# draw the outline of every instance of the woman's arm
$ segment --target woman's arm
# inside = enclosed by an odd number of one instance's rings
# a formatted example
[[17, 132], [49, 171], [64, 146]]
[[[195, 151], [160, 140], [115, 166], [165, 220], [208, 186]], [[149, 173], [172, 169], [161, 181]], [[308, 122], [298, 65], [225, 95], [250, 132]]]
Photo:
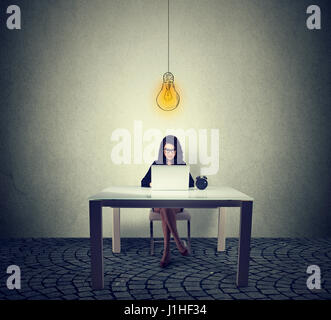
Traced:
[[194, 181], [192, 176], [190, 172], [189, 179], [189, 187], [194, 187]]
[[141, 187], [149, 187], [151, 182], [151, 169], [150, 167], [148, 171], [142, 180], [141, 181]]
[[[150, 187], [151, 185], [151, 165], [148, 171], [144, 177], [141, 181], [141, 187]], [[152, 165], [156, 162], [154, 161]]]
[[[194, 184], [194, 180], [190, 172], [189, 174], [189, 185], [190, 189], [192, 187], [194, 187], [195, 183]], [[183, 162], [184, 165], [187, 165], [185, 164], [187, 163]]]

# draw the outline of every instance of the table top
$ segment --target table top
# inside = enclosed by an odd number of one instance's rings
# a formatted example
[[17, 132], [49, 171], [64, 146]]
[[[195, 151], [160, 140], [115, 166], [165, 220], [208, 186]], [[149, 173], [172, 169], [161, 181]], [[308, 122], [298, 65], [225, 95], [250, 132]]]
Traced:
[[186, 191], [156, 191], [149, 188], [145, 188], [138, 186], [114, 186], [104, 189], [100, 192], [88, 198], [88, 200], [159, 200], [188, 200], [192, 201], [197, 200], [201, 201], [216, 200], [228, 200], [249, 201], [253, 201], [253, 198], [237, 190], [227, 186], [220, 186], [216, 187], [212, 186], [208, 186], [205, 190], [200, 190], [196, 188], [191, 188]]

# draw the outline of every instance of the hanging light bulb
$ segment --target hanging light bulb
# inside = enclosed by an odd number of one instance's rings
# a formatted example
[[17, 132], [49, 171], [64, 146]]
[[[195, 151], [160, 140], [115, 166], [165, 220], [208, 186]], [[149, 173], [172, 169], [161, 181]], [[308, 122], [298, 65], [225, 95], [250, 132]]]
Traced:
[[172, 73], [170, 72], [166, 72], [163, 76], [163, 82], [162, 87], [156, 99], [158, 106], [162, 109], [166, 111], [170, 111], [174, 109], [178, 106], [180, 99], [179, 95], [176, 90], [175, 88], [174, 81], [174, 77]]
[[163, 76], [163, 82], [162, 87], [156, 99], [157, 104], [162, 110], [169, 111], [173, 110], [178, 106], [180, 99], [179, 95], [176, 90], [175, 88], [174, 81], [174, 75], [170, 72], [169, 71], [169, 50], [169, 0], [168, 1], [168, 72], [166, 72]]

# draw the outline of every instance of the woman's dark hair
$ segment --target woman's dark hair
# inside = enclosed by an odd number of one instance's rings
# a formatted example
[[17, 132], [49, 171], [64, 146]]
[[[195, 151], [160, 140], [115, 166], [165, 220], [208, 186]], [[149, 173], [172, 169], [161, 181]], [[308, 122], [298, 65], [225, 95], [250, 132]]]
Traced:
[[166, 144], [168, 143], [173, 145], [176, 152], [174, 159], [174, 164], [185, 164], [183, 160], [183, 153], [182, 148], [179, 141], [176, 136], [170, 135], [166, 135], [168, 136], [164, 137], [160, 144], [160, 146], [158, 156], [158, 160], [155, 162], [158, 164], [166, 164], [166, 158], [164, 154], [164, 149]]

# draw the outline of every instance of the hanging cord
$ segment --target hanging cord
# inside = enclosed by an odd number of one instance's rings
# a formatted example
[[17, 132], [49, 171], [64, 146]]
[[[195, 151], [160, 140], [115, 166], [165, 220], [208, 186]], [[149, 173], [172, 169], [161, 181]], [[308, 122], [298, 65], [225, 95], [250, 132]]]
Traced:
[[168, 73], [169, 71], [169, 0], [168, 1]]

